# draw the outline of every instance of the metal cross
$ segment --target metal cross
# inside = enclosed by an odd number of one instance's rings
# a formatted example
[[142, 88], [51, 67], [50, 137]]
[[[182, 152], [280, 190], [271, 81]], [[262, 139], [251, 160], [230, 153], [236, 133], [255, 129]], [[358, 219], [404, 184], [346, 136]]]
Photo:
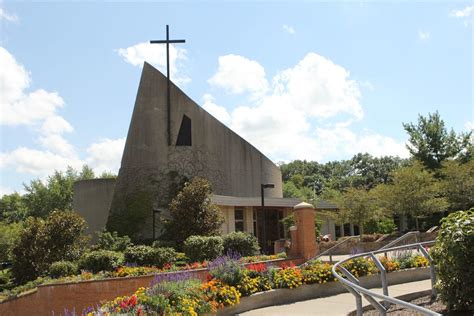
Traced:
[[151, 40], [150, 43], [153, 44], [166, 44], [166, 48], [167, 68], [167, 118], [168, 146], [171, 146], [171, 133], [170, 102], [170, 76], [169, 53], [169, 44], [172, 43], [185, 43], [185, 40], [170, 40], [169, 37], [169, 27], [170, 26], [166, 25], [166, 40]]

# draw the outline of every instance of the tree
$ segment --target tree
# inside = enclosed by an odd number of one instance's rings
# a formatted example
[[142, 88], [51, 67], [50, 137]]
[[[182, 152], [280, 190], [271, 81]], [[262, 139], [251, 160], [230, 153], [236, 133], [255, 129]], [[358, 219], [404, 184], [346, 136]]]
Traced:
[[376, 202], [374, 198], [370, 192], [364, 189], [349, 188], [343, 193], [338, 206], [340, 209], [341, 219], [344, 219], [340, 222], [350, 222], [358, 225], [360, 234], [361, 236], [364, 232], [364, 227], [369, 221], [373, 220], [376, 213]]
[[419, 229], [418, 217], [427, 216], [437, 212], [444, 211], [449, 205], [446, 198], [442, 197], [439, 183], [432, 174], [416, 161], [412, 166], [401, 168], [392, 173], [393, 180], [393, 184], [385, 185], [381, 185], [376, 188], [380, 201], [380, 206], [387, 211], [402, 217], [409, 215], [415, 218], [416, 222], [416, 228]]
[[218, 235], [220, 231], [221, 226], [224, 221], [223, 216], [219, 208], [215, 205], [211, 203], [210, 197], [212, 193], [212, 188], [210, 182], [202, 178], [196, 177], [184, 185], [184, 187], [172, 201], [170, 205], [170, 219], [165, 226], [165, 235], [178, 243], [182, 243], [190, 236], [194, 235], [207, 236]]
[[44, 218], [55, 209], [62, 210], [68, 210], [72, 209], [73, 191], [73, 186], [74, 182], [80, 180], [93, 179], [95, 175], [91, 168], [86, 165], [84, 165], [80, 173], [69, 166], [65, 172], [56, 171], [44, 182], [39, 179], [32, 180], [29, 185], [24, 185], [25, 189], [27, 193], [24, 196], [25, 204], [29, 215], [36, 217], [40, 217]]
[[83, 234], [85, 230], [86, 226], [85, 220], [76, 213], [69, 211], [54, 211], [45, 219], [29, 217], [25, 222], [23, 228], [20, 232], [19, 236], [13, 244], [11, 250], [12, 264], [12, 272], [17, 283], [23, 283], [34, 279], [46, 273], [50, 265], [54, 262], [64, 260], [70, 261], [77, 260], [85, 249], [88, 240]]
[[455, 161], [445, 161], [441, 170], [442, 181], [441, 179], [441, 187], [443, 194], [447, 199], [450, 205], [450, 210], [466, 210], [474, 207], [474, 158], [466, 163], [462, 164]]
[[4, 195], [0, 200], [0, 221], [4, 221], [8, 223], [20, 222], [25, 219], [28, 215], [28, 209], [26, 205], [25, 200], [21, 195], [16, 192], [9, 195]]
[[417, 125], [410, 123], [403, 123], [403, 126], [409, 135], [409, 144], [406, 146], [413, 157], [420, 161], [428, 168], [432, 170], [440, 168], [443, 161], [449, 158], [458, 158], [466, 160], [466, 156], [472, 151], [472, 140], [471, 138], [472, 132], [456, 134], [452, 129], [448, 132], [443, 121], [440, 117], [439, 112], [433, 114], [429, 113], [427, 118], [423, 116], [419, 115]]

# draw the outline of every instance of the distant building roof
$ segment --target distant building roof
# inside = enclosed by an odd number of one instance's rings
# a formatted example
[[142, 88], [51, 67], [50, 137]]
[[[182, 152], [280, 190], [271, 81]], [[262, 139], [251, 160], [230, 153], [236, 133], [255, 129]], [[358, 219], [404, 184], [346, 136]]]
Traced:
[[[261, 197], [240, 197], [217, 195], [212, 195], [211, 199], [213, 203], [217, 205], [228, 206], [254, 206], [256, 207], [261, 206]], [[285, 198], [265, 197], [265, 206], [274, 207], [290, 207], [292, 208], [303, 201], [301, 199], [293, 198]], [[336, 205], [329, 203], [325, 201], [319, 201], [316, 206], [316, 209], [333, 210], [338, 209]]]

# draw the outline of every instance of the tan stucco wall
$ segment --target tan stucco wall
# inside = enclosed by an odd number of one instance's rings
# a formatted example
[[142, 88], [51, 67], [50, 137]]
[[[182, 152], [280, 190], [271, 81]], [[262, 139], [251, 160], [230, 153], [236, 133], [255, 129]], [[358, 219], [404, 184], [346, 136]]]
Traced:
[[94, 233], [104, 229], [106, 224], [114, 191], [115, 183], [115, 179], [93, 179], [91, 180], [86, 180], [76, 181], [73, 186], [73, 209], [81, 215], [86, 220], [88, 227], [85, 233], [93, 235], [92, 243], [97, 240], [97, 234]]

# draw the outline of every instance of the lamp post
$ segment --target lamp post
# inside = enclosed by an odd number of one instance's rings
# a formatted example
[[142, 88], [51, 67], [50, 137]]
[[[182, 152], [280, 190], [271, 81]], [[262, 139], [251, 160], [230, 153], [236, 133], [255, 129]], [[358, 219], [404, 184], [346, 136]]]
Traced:
[[266, 216], [264, 198], [264, 189], [269, 188], [273, 188], [276, 186], [275, 185], [271, 183], [266, 183], [268, 184], [261, 184], [261, 203], [263, 215], [263, 235], [264, 251], [267, 252], [267, 244], [266, 225]]

